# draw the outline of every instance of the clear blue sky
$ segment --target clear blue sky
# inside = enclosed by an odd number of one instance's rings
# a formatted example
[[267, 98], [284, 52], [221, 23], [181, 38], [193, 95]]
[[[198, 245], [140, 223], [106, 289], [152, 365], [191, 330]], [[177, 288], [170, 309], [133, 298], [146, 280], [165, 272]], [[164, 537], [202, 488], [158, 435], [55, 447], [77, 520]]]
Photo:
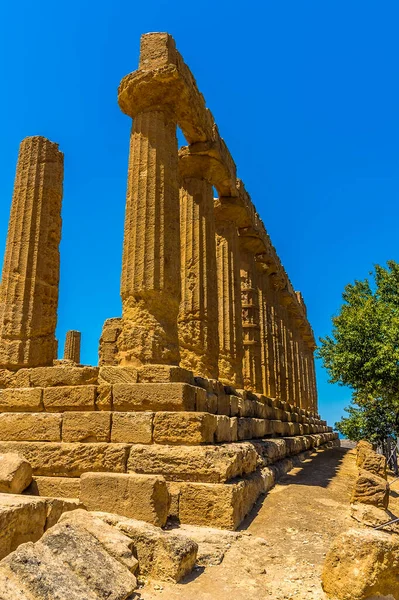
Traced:
[[[83, 362], [96, 364], [98, 341], [104, 319], [120, 315], [119, 284], [130, 121], [118, 109], [116, 91], [121, 77], [137, 68], [140, 34], [151, 31], [168, 31], [191, 68], [237, 164], [238, 171], [252, 197], [296, 289], [302, 290], [316, 337], [329, 333], [332, 315], [339, 309], [344, 284], [367, 275], [373, 264], [399, 258], [398, 226], [399, 218], [399, 47], [398, 36], [399, 6], [396, 0], [373, 1], [361, 0], [219, 1], [154, 0], [146, 2], [70, 0], [66, 2], [21, 0], [0, 3], [0, 64], [2, 92], [0, 98], [0, 260], [4, 246], [19, 142], [24, 136], [41, 134], [58, 143], [65, 154], [62, 259], [58, 335], [62, 349], [66, 329], [83, 331]], [[340, 417], [351, 391], [327, 384], [327, 376], [318, 365], [318, 383], [321, 413], [332, 423]]]

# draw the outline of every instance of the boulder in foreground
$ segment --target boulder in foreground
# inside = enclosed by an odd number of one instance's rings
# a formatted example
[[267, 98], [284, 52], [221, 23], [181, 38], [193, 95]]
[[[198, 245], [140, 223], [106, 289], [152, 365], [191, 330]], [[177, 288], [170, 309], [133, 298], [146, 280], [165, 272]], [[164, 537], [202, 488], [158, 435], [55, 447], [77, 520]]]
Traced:
[[370, 600], [374, 598], [388, 597], [395, 599], [399, 598], [399, 536], [373, 530], [359, 530], [351, 529], [336, 538], [327, 554], [322, 573], [322, 587], [328, 598], [335, 600]]

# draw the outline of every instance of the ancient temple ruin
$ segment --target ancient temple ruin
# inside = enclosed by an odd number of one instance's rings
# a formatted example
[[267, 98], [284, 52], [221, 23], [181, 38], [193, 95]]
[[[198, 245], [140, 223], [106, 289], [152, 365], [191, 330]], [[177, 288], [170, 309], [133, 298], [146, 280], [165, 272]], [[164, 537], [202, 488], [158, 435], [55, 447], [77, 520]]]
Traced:
[[[55, 333], [58, 295], [63, 156], [56, 145], [41, 137], [26, 138], [21, 144], [0, 293], [0, 453], [14, 452], [26, 458], [33, 466], [34, 480], [29, 493], [47, 496], [80, 498], [87, 508], [141, 518], [162, 527], [170, 516], [187, 523], [235, 529], [260, 495], [270, 489], [279, 473], [292, 467], [292, 457], [311, 448], [333, 442], [337, 437], [318, 414], [314, 361], [315, 341], [301, 294], [294, 290], [247, 191], [237, 176], [235, 164], [191, 73], [167, 33], [152, 33], [142, 36], [139, 68], [121, 81], [118, 97], [121, 110], [133, 119], [130, 144], [121, 288], [123, 315], [107, 320], [101, 333], [99, 367], [80, 365], [80, 333], [69, 332], [63, 360], [57, 362]], [[176, 133], [179, 126], [189, 145], [179, 149]]]

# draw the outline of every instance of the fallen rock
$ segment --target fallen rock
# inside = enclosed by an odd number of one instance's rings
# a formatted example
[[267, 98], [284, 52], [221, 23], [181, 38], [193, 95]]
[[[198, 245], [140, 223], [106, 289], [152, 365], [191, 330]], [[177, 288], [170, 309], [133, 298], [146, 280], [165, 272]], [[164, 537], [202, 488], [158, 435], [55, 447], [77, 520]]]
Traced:
[[52, 498], [32, 497], [8, 494], [0, 494], [0, 560], [6, 556], [20, 545], [29, 542], [36, 542], [48, 528], [54, 525], [58, 520], [63, 512], [79, 508], [79, 502], [76, 500], [69, 500]]
[[379, 476], [364, 470], [359, 473], [358, 479], [356, 481], [352, 494], [351, 503], [360, 503], [373, 505], [377, 507], [386, 509], [388, 507], [389, 499], [389, 486], [386, 480]]
[[0, 492], [3, 493], [19, 494], [30, 485], [32, 478], [32, 469], [30, 463], [17, 454], [10, 453], [8, 454], [0, 454]]
[[[358, 522], [368, 527], [374, 528], [389, 522], [397, 517], [390, 512], [371, 505], [357, 503], [351, 505], [351, 516]], [[386, 526], [381, 530], [388, 532], [399, 533], [399, 522]]]
[[362, 455], [362, 461], [359, 467], [363, 470], [368, 471], [386, 479], [387, 479], [387, 461], [386, 457], [373, 451]]
[[93, 513], [110, 525], [114, 526], [132, 540], [135, 554], [138, 558], [140, 575], [149, 576], [157, 580], [178, 582], [185, 576], [191, 572], [196, 562], [198, 547], [197, 543], [183, 535], [176, 535], [172, 532], [165, 531], [147, 523], [107, 513]]
[[136, 578], [127, 568], [109, 554], [95, 537], [87, 532], [83, 527], [66, 523], [60, 523], [47, 532], [36, 544], [30, 543], [24, 544], [0, 562], [0, 600], [62, 600], [66, 598], [70, 600], [125, 600], [130, 597], [136, 587]]
[[373, 446], [371, 443], [364, 440], [362, 440], [357, 444], [356, 449], [356, 463], [359, 468], [361, 469], [364, 458], [369, 454], [374, 452]]
[[394, 599], [398, 599], [399, 577], [399, 536], [377, 531], [364, 529], [360, 530], [351, 529], [335, 539], [326, 557], [322, 575], [322, 587], [329, 598], [336, 600], [363, 600], [388, 596]]
[[133, 543], [131, 539], [116, 528], [106, 523], [104, 520], [97, 517], [93, 514], [81, 509], [64, 514], [60, 519], [60, 523], [74, 525], [82, 527], [97, 539], [109, 554], [128, 568], [133, 573], [138, 569], [138, 561], [132, 554]]

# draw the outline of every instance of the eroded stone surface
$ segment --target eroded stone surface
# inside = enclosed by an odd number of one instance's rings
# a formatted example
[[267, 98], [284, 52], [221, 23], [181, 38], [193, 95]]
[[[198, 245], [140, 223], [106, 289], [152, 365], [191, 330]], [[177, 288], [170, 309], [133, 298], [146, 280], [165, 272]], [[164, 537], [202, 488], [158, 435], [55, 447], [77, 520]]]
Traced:
[[5, 493], [18, 494], [28, 487], [32, 480], [32, 468], [29, 462], [17, 454], [13, 453], [8, 453], [6, 454], [0, 454], [0, 493]]

